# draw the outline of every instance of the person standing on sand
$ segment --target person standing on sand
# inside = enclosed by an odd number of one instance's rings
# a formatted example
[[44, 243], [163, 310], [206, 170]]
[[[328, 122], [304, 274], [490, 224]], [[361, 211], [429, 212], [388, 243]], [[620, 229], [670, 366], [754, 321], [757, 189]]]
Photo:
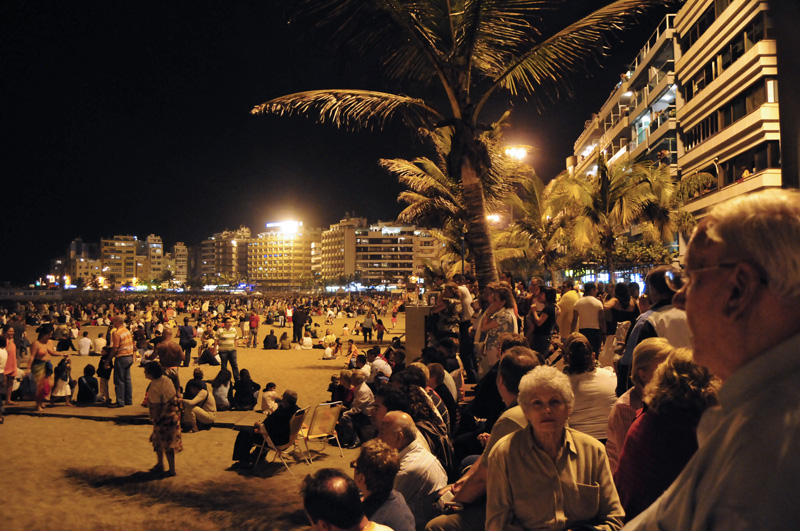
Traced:
[[[153, 425], [153, 430], [150, 440], [157, 455], [157, 464], [149, 471], [165, 477], [171, 477], [176, 475], [175, 464], [175, 452], [182, 452], [182, 442], [180, 425], [181, 415], [176, 392], [172, 381], [164, 375], [160, 363], [150, 363], [145, 366], [145, 375], [151, 382], [148, 388], [148, 405], [150, 419]], [[164, 470], [164, 457], [165, 453], [169, 468]]]
[[3, 336], [6, 341], [6, 351], [8, 356], [3, 373], [3, 377], [5, 381], [6, 390], [5, 405], [16, 405], [16, 403], [11, 401], [11, 393], [13, 390], [13, 386], [17, 371], [17, 351], [16, 344], [14, 340], [15, 334], [15, 330], [11, 325], [7, 325], [4, 332]]
[[122, 407], [125, 405], [132, 405], [133, 397], [131, 374], [130, 370], [133, 362], [134, 347], [132, 333], [125, 326], [125, 321], [123, 316], [116, 316], [113, 320], [114, 329], [111, 336], [112, 357], [114, 361], [114, 382], [116, 399], [116, 403], [108, 407]]
[[44, 327], [31, 347], [31, 356], [29, 359], [29, 368], [36, 382], [36, 392], [35, 399], [37, 412], [42, 412], [45, 399], [50, 392], [51, 386], [50, 379], [53, 371], [52, 364], [48, 367], [48, 356], [54, 356], [57, 354], [49, 343], [53, 332], [51, 327]]

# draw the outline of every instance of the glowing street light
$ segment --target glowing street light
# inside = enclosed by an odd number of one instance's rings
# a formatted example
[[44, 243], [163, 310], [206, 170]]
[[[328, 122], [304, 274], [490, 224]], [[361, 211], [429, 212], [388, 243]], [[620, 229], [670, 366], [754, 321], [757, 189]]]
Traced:
[[528, 152], [526, 148], [521, 146], [512, 146], [505, 149], [505, 155], [518, 161], [524, 160], [527, 156]]

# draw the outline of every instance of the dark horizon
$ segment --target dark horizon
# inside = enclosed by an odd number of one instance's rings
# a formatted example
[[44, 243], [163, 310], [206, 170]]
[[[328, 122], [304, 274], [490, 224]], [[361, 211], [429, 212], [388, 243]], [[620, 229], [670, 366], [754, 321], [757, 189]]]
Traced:
[[[311, 119], [249, 115], [253, 106], [280, 95], [305, 90], [329, 88], [381, 88], [367, 64], [328, 49], [324, 35], [288, 23], [282, 9], [267, 2], [207, 3], [198, 9], [196, 3], [101, 3], [85, 1], [33, 3], [13, 0], [4, 5], [0, 19], [1, 66], [4, 73], [2, 123], [4, 190], [0, 204], [4, 215], [2, 239], [7, 254], [0, 267], [0, 283], [27, 284], [48, 272], [49, 260], [63, 254], [71, 240], [80, 237], [89, 243], [117, 234], [160, 235], [168, 251], [177, 240], [193, 245], [216, 232], [245, 225], [258, 234], [266, 222], [291, 218], [324, 229], [350, 212], [374, 221], [394, 219], [403, 207], [396, 201], [402, 186], [377, 166], [378, 158], [411, 158], [429, 153], [410, 131], [393, 123], [385, 131], [353, 133], [314, 123]], [[590, 79], [574, 78], [574, 99], [559, 101], [541, 114], [521, 100], [513, 101], [512, 127], [505, 136], [510, 144], [531, 144], [538, 149], [528, 160], [546, 182], [562, 170], [584, 123], [605, 101], [617, 80], [664, 14], [645, 17], [639, 27], [626, 33]], [[497, 119], [505, 107], [500, 97], [485, 119]], [[597, 7], [597, 1], [584, 0], [580, 5]]]

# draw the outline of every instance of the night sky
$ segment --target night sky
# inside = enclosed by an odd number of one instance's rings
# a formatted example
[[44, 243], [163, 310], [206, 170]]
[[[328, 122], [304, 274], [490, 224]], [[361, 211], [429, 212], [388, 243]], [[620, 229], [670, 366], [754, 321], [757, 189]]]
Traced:
[[[49, 259], [62, 254], [73, 237], [91, 241], [116, 234], [161, 235], [168, 251], [177, 240], [191, 245], [216, 232], [245, 224], [258, 233], [265, 222], [291, 218], [325, 228], [351, 211], [372, 221], [393, 219], [401, 209], [396, 198], [402, 187], [377, 165], [377, 159], [426, 155], [426, 148], [398, 123], [381, 132], [350, 133], [307, 119], [249, 115], [252, 106], [284, 94], [312, 89], [341, 88], [388, 89], [369, 60], [354, 60], [346, 51], [332, 48], [323, 32], [310, 30], [302, 21], [287, 23], [290, 0], [231, 1], [54, 1], [7, 0], [0, 5], [0, 108], [2, 244], [5, 252], [0, 263], [0, 282], [27, 283], [46, 273]], [[539, 150], [528, 160], [546, 181], [562, 170], [585, 120], [603, 104], [620, 75], [664, 15], [660, 12], [644, 19], [639, 29], [626, 33], [591, 79], [575, 78], [575, 99], [559, 101], [541, 115], [523, 100], [512, 101], [514, 127], [505, 135], [510, 144], [531, 144]], [[573, 14], [608, 2], [586, 0], [569, 2]], [[496, 119], [503, 108], [503, 97], [497, 101], [484, 120]], [[435, 90], [429, 94], [404, 92], [412, 96], [439, 97]]]

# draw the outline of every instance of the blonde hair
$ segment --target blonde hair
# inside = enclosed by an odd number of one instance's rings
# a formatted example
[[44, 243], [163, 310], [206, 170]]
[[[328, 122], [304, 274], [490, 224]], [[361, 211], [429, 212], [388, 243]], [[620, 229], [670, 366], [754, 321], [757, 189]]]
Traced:
[[766, 274], [768, 286], [781, 295], [793, 298], [800, 298], [800, 191], [771, 189], [756, 193], [739, 196], [718, 205], [712, 209], [705, 223], [692, 239], [705, 235], [708, 240], [722, 247], [723, 260], [745, 260], [757, 266]]
[[632, 354], [631, 377], [634, 383], [641, 388], [645, 387], [646, 383], [642, 381], [638, 374], [638, 370], [643, 368], [650, 364], [654, 360], [659, 359], [663, 362], [666, 358], [676, 350], [666, 339], [659, 337], [653, 337], [644, 340], [636, 346]]
[[693, 360], [691, 351], [687, 349], [676, 349], [656, 370], [652, 380], [645, 389], [644, 400], [650, 409], [657, 413], [679, 413], [683, 415], [692, 415], [698, 418], [707, 407], [716, 404], [716, 395], [721, 384], [720, 380], [710, 373], [706, 367], [696, 364]]

